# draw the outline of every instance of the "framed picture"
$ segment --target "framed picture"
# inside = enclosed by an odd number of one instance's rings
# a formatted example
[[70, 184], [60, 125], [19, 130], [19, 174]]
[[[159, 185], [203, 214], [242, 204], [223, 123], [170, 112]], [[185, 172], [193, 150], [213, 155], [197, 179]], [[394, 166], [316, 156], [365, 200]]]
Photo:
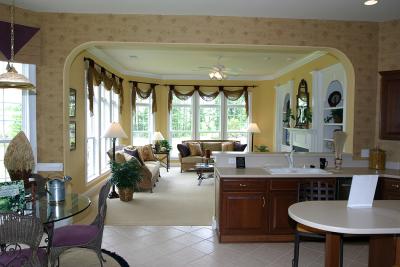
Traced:
[[76, 122], [74, 122], [70, 121], [69, 126], [69, 137], [70, 151], [75, 150], [76, 148]]
[[76, 90], [72, 88], [70, 88], [69, 95], [69, 117], [75, 117], [76, 115]]
[[245, 157], [236, 157], [236, 168], [241, 169], [247, 168], [245, 166]]

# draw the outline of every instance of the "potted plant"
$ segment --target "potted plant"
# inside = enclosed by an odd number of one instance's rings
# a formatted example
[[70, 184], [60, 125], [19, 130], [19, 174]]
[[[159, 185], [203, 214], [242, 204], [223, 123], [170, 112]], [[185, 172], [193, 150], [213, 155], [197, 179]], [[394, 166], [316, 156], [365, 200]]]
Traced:
[[164, 139], [165, 140], [160, 140], [159, 142], [161, 152], [162, 151], [168, 151], [172, 149], [172, 147], [169, 143], [169, 141]]
[[111, 183], [117, 186], [119, 194], [120, 200], [126, 202], [131, 201], [133, 197], [134, 189], [137, 188], [137, 184], [142, 180], [141, 165], [136, 159], [132, 159], [126, 162], [120, 163], [114, 161], [110, 161], [111, 173], [112, 173], [111, 178]]
[[333, 118], [333, 122], [336, 123], [342, 123], [343, 121], [343, 110], [341, 109], [335, 109], [331, 110], [331, 116], [329, 116], [324, 119], [325, 123], [329, 123]]
[[290, 127], [290, 119], [295, 120], [295, 117], [293, 113], [292, 114], [292, 109], [290, 108], [288, 108], [286, 112], [285, 117], [283, 120], [284, 123], [286, 127]]
[[259, 153], [260, 152], [269, 152], [269, 150], [268, 146], [264, 145], [259, 145], [261, 146], [255, 146]]

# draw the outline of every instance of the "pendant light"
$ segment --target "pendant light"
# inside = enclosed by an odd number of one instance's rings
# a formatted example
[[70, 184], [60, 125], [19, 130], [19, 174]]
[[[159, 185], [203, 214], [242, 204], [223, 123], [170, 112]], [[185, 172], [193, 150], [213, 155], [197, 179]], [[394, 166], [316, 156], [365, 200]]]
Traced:
[[7, 65], [6, 70], [7, 72], [0, 75], [0, 89], [16, 89], [31, 90], [35, 90], [35, 86], [23, 75], [18, 73], [13, 65], [14, 59], [14, 42], [15, 38], [14, 25], [15, 5], [13, 0], [12, 6], [10, 7], [11, 19], [10, 24], [11, 32], [10, 36], [11, 44], [11, 56], [10, 60]]

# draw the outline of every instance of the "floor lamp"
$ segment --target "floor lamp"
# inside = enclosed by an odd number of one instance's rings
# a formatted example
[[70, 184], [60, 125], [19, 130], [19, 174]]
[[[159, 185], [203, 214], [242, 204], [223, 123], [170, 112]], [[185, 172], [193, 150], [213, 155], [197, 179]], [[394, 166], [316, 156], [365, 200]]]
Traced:
[[253, 152], [254, 146], [254, 133], [259, 133], [261, 132], [257, 124], [255, 123], [250, 123], [248, 128], [247, 131], [252, 134], [251, 143], [251, 152]]
[[[119, 138], [128, 138], [126, 134], [119, 123], [117, 122], [112, 122], [108, 128], [107, 129], [103, 137], [112, 139], [112, 161], [115, 161], [115, 147], [116, 139]], [[115, 185], [112, 186], [112, 191], [110, 192], [108, 197], [111, 199], [114, 198], [118, 198], [119, 196], [115, 189]]]

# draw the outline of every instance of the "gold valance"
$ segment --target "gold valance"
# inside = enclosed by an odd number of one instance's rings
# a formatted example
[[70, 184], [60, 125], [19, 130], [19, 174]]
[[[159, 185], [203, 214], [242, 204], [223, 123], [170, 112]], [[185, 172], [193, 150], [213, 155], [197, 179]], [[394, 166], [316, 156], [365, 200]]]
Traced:
[[218, 97], [218, 96], [222, 91], [226, 98], [232, 101], [236, 101], [242, 96], [244, 95], [246, 114], [249, 115], [248, 94], [248, 86], [243, 86], [242, 89], [236, 90], [228, 90], [223, 86], [219, 86], [217, 91], [213, 92], [206, 92], [202, 90], [200, 86], [193, 86], [193, 89], [187, 92], [184, 92], [177, 90], [176, 85], [169, 85], [169, 92], [168, 107], [169, 113], [172, 109], [172, 105], [173, 95], [174, 95], [179, 99], [184, 101], [189, 98], [197, 91], [202, 99], [206, 101], [211, 101]]
[[136, 109], [136, 96], [138, 96], [142, 99], [146, 99], [150, 97], [151, 94], [152, 98], [152, 113], [153, 113], [157, 112], [156, 97], [156, 92], [155, 88], [157, 84], [149, 84], [150, 86], [151, 87], [147, 90], [143, 90], [138, 87], [139, 82], [135, 81], [131, 81], [132, 85], [132, 90], [131, 99], [132, 109], [135, 113]]
[[86, 58], [84, 60], [88, 63], [86, 77], [87, 81], [88, 89], [89, 109], [92, 116], [93, 114], [93, 107], [94, 89], [94, 85], [99, 86], [103, 81], [104, 87], [107, 91], [113, 90], [114, 93], [119, 95], [119, 103], [120, 101], [119, 109], [120, 113], [122, 112], [122, 108], [124, 100], [123, 93], [123, 79], [94, 62], [92, 59]]

